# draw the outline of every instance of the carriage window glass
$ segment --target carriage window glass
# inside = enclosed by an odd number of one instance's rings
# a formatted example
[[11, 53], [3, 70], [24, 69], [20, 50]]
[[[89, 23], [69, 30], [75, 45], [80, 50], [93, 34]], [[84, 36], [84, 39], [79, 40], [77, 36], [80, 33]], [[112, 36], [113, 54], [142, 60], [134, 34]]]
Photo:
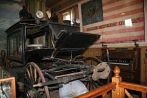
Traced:
[[21, 35], [19, 35], [18, 40], [18, 54], [21, 55], [22, 53], [22, 42]]
[[26, 43], [25, 41], [26, 46], [29, 45], [29, 39], [26, 39]]
[[20, 35], [21, 34], [16, 33], [14, 34], [9, 38], [10, 40], [9, 39], [10, 45], [9, 44], [10, 50], [9, 48], [10, 52], [9, 50], [10, 55], [20, 55], [22, 52], [22, 41]]
[[17, 54], [17, 41], [15, 36], [12, 36], [10, 39], [10, 55], [14, 55]]
[[38, 36], [40, 37], [36, 37], [34, 40], [34, 44], [42, 44], [40, 45], [45, 46], [45, 36]]
[[12, 38], [10, 38], [10, 55], [14, 55], [17, 49], [16, 48], [16, 38], [15, 40], [12, 36]]

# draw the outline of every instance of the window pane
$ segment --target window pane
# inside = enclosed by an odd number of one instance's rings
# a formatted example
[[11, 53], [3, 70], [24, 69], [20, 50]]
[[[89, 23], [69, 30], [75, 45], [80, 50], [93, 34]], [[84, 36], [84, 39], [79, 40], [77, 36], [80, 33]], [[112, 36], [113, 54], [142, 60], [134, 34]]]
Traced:
[[63, 13], [63, 20], [71, 20], [70, 13], [71, 12], [67, 12]]

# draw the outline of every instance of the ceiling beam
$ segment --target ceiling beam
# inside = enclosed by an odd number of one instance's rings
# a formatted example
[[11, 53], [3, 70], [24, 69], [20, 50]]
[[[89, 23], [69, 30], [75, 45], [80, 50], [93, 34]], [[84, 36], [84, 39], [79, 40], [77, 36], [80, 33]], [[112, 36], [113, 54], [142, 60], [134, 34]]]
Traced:
[[64, 2], [60, 2], [52, 6], [51, 9], [52, 11], [59, 12], [59, 11], [64, 9], [74, 4], [74, 5], [78, 2], [83, 0], [64, 0]]

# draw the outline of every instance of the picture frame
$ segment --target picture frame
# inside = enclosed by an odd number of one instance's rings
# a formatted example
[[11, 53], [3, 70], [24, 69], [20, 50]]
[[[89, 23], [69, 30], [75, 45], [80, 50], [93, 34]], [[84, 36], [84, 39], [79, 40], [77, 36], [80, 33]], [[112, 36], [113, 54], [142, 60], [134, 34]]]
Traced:
[[16, 98], [16, 90], [15, 77], [10, 77], [8, 78], [0, 79], [0, 98]]
[[102, 0], [89, 0], [88, 2], [81, 4], [82, 18], [83, 27], [85, 25], [86, 25], [94, 23], [99, 22], [103, 20], [103, 15], [102, 4]]

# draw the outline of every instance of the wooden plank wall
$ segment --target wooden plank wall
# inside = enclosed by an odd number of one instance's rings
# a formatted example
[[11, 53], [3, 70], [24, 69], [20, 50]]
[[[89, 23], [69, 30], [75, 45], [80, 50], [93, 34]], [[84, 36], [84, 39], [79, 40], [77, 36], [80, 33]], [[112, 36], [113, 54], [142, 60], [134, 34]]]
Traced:
[[147, 46], [145, 47], [141, 47], [141, 80], [143, 84], [147, 85]]
[[[141, 59], [140, 63], [141, 61], [140, 67], [141, 65], [141, 83], [147, 85], [147, 46], [145, 47], [146, 46], [142, 47], [141, 48], [141, 53], [140, 58], [141, 56], [140, 61]], [[86, 50], [83, 55], [87, 57], [95, 57], [96, 56], [101, 57], [101, 48], [90, 48]], [[125, 48], [127, 48], [126, 46]]]
[[83, 55], [87, 57], [90, 57], [101, 56], [101, 48], [88, 48], [84, 53]]

